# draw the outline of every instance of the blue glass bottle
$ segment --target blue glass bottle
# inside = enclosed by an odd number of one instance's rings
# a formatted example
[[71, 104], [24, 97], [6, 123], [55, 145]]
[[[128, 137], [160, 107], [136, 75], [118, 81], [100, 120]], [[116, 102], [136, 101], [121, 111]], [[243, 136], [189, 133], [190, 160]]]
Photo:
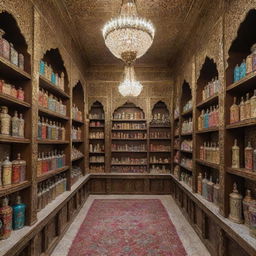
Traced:
[[240, 66], [240, 79], [244, 78], [246, 75], [246, 63], [244, 59]]
[[41, 75], [45, 75], [45, 65], [44, 61], [41, 60], [40, 63], [39, 72]]
[[238, 81], [239, 79], [240, 81], [240, 68], [237, 64], [234, 70], [234, 82]]
[[56, 74], [53, 72], [52, 71], [51, 78], [51, 82], [54, 84], [56, 84]]
[[208, 128], [209, 126], [209, 111], [207, 108], [207, 110], [204, 117], [204, 128]]
[[25, 224], [25, 211], [26, 205], [21, 202], [21, 198], [22, 197], [18, 196], [17, 197], [16, 205], [12, 206], [13, 210], [13, 230], [17, 230], [23, 228]]

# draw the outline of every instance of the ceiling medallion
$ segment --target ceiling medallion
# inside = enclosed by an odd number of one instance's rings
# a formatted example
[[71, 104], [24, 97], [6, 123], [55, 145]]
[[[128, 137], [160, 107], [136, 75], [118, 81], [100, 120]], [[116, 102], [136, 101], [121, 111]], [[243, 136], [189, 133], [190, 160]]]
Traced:
[[[136, 59], [137, 59], [144, 55], [151, 46], [155, 35], [155, 31], [154, 27], [152, 23], [138, 16], [135, 0], [122, 0], [122, 4], [120, 14], [117, 18], [112, 19], [108, 22], [104, 26], [102, 31], [105, 43], [108, 48], [114, 56], [122, 60], [126, 63], [125, 74], [128, 68], [132, 69], [134, 75], [134, 69], [133, 65]], [[124, 85], [127, 85], [127, 81], [124, 81], [120, 86], [124, 92]], [[140, 86], [135, 89], [136, 93], [138, 88], [141, 88], [140, 93], [142, 89], [142, 85], [138, 82]], [[130, 81], [130, 85], [135, 84], [136, 81]]]

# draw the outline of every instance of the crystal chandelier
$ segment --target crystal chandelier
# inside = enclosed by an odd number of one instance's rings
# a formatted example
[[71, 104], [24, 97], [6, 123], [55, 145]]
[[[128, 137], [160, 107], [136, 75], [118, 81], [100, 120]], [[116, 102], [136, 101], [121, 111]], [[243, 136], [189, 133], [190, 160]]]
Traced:
[[143, 88], [143, 87], [140, 82], [136, 80], [135, 75], [134, 66], [132, 65], [127, 65], [125, 66], [124, 75], [124, 81], [120, 84], [118, 88], [121, 95], [125, 97], [138, 97], [141, 92]]
[[118, 58], [123, 60], [126, 64], [124, 74], [124, 80], [119, 86], [119, 91], [122, 95], [126, 97], [130, 96], [137, 97], [141, 92], [143, 88], [140, 82], [136, 80], [135, 76], [134, 67], [133, 65], [136, 59], [137, 59], [144, 55], [151, 46], [153, 42], [155, 31], [154, 27], [152, 23], [138, 16], [135, 0], [122, 0], [122, 4], [120, 14], [117, 18], [112, 19], [104, 26], [102, 31], [106, 46], [107, 46], [114, 56]]
[[122, 0], [122, 4], [120, 14], [117, 18], [112, 19], [107, 23], [105, 25], [103, 29], [103, 35], [106, 45], [115, 57], [122, 59], [125, 63], [130, 64], [134, 62], [138, 58], [144, 55], [150, 47], [152, 45], [155, 33], [155, 30], [152, 23], [138, 16], [137, 9], [135, 4], [135, 0]]

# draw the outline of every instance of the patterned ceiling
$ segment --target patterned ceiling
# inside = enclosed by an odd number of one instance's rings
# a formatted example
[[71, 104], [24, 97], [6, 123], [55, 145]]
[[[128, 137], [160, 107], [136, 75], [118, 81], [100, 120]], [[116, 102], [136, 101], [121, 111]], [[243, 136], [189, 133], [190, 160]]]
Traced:
[[[207, 0], [137, 0], [137, 7], [140, 15], [151, 20], [154, 24], [156, 28], [156, 34], [154, 42], [147, 54], [140, 59], [139, 63], [146, 66], [153, 66], [157, 65], [166, 66], [171, 62], [177, 52], [183, 45], [196, 23], [197, 19]], [[122, 0], [55, 0], [58, 7], [62, 14], [63, 20], [69, 28], [74, 38], [80, 46], [83, 55], [87, 62], [94, 65], [111, 65], [120, 63], [120, 61], [114, 58], [105, 45], [101, 32], [103, 26], [111, 17], [115, 17], [119, 12]]]

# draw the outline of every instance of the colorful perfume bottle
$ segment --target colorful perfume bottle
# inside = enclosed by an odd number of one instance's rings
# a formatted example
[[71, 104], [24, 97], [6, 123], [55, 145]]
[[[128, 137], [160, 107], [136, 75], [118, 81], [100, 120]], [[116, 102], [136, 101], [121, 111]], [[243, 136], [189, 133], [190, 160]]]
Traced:
[[254, 93], [250, 100], [250, 104], [251, 110], [250, 109], [251, 118], [256, 118], [256, 90], [255, 88]]
[[3, 36], [5, 33], [1, 28], [0, 31], [0, 55], [8, 60], [10, 60], [10, 46], [9, 42], [5, 39], [4, 40]]
[[8, 204], [8, 199], [6, 198], [5, 197], [2, 201], [2, 206], [0, 209], [0, 240], [6, 239], [10, 237], [12, 229], [12, 209]]
[[26, 205], [21, 202], [21, 197], [19, 196], [17, 196], [16, 204], [12, 207], [13, 209], [13, 230], [17, 230], [23, 228], [25, 224], [25, 213]]
[[234, 69], [234, 82], [238, 81], [239, 79], [240, 81], [240, 69], [238, 64], [237, 64]]
[[245, 59], [244, 59], [240, 66], [240, 79], [244, 78], [246, 75], [246, 63]]
[[3, 186], [11, 185], [12, 181], [12, 164], [9, 160], [9, 156], [7, 156], [2, 165], [2, 182]]
[[230, 108], [230, 123], [232, 124], [238, 122], [239, 122], [239, 107], [236, 103], [236, 97], [233, 98], [233, 103], [231, 107]]

